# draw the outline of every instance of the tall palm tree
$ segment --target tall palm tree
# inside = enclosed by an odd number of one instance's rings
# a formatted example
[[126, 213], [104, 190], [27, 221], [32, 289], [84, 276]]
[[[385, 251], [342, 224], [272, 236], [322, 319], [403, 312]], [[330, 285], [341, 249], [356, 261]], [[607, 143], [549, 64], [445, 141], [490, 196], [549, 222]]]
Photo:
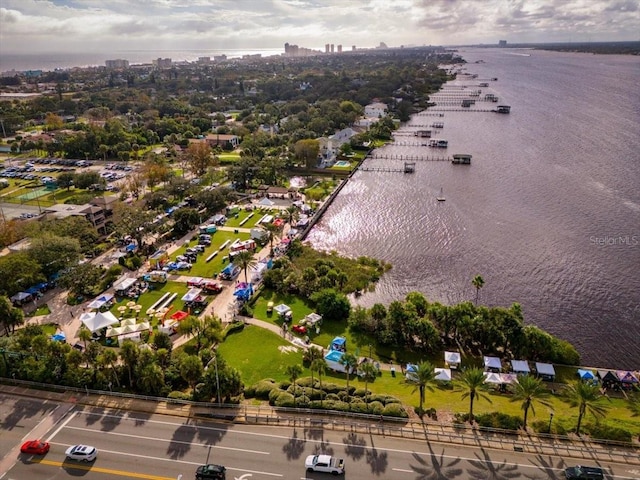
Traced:
[[296, 395], [297, 385], [296, 383], [302, 372], [302, 367], [298, 364], [288, 365], [285, 371], [286, 374], [289, 375], [289, 378], [293, 384], [294, 388], [293, 394], [294, 400], [294, 409], [296, 405]]
[[117, 386], [120, 386], [119, 377], [118, 373], [116, 369], [116, 364], [118, 357], [116, 351], [110, 348], [108, 348], [102, 351], [100, 359], [99, 359], [102, 364], [109, 367], [111, 371], [111, 375], [115, 380]]
[[479, 296], [480, 289], [483, 287], [485, 282], [482, 276], [479, 275], [475, 275], [477, 276], [474, 276], [471, 283], [476, 289], [476, 298], [475, 302], [476, 306], [478, 304]]
[[340, 360], [340, 364], [345, 367], [346, 379], [347, 383], [346, 387], [347, 395], [347, 399], [349, 399], [349, 388], [350, 374], [353, 369], [357, 366], [357, 358], [352, 354], [348, 353], [344, 353]]
[[254, 259], [253, 253], [248, 250], [243, 250], [236, 254], [233, 258], [233, 263], [238, 266], [244, 271], [245, 277], [245, 282], [249, 283], [248, 274], [248, 269], [256, 266], [257, 263]]
[[83, 342], [85, 350], [86, 350], [87, 346], [87, 342], [91, 340], [92, 338], [92, 334], [90, 330], [83, 325], [82, 325], [78, 333], [78, 338]]
[[365, 382], [365, 402], [367, 406], [367, 412], [368, 410], [368, 383], [374, 381], [378, 374], [378, 369], [370, 362], [368, 361], [363, 363], [360, 367], [360, 372]]
[[484, 393], [485, 387], [484, 383], [485, 379], [484, 373], [482, 369], [476, 367], [464, 369], [457, 383], [456, 391], [462, 391], [462, 399], [466, 399], [468, 397], [470, 399], [469, 416], [469, 422], [473, 424], [473, 411], [475, 399], [484, 399], [491, 403], [491, 399]]
[[298, 210], [296, 206], [291, 205], [283, 212], [285, 216], [286, 220], [290, 225], [292, 228], [294, 222], [298, 217]]
[[632, 417], [640, 416], [640, 393], [634, 393], [629, 395], [628, 400], [627, 408], [632, 412]]
[[406, 384], [414, 387], [413, 392], [417, 390], [419, 391], [419, 406], [420, 412], [422, 412], [426, 389], [433, 392], [436, 381], [435, 378], [436, 376], [434, 366], [429, 361], [424, 361], [415, 366], [415, 370], [411, 372], [405, 377], [404, 382]]
[[547, 399], [550, 395], [549, 391], [540, 379], [529, 375], [520, 376], [514, 387], [513, 397], [510, 400], [511, 402], [522, 401], [521, 408], [524, 412], [523, 423], [524, 430], [527, 431], [527, 419], [529, 408], [535, 416], [534, 402], [536, 402], [548, 407], [552, 404]]
[[322, 377], [326, 372], [327, 365], [323, 358], [316, 358], [311, 362], [310, 366], [311, 372], [317, 372], [320, 386], [320, 395], [321, 407], [323, 400], [323, 394]]
[[128, 371], [129, 380], [129, 384], [131, 388], [133, 388], [134, 382], [134, 378], [133, 371], [137, 366], [140, 354], [139, 348], [137, 344], [130, 340], [125, 340], [122, 345], [120, 349], [120, 356], [123, 362], [126, 366]]
[[579, 411], [576, 429], [576, 434], [580, 436], [580, 429], [583, 418], [587, 413], [591, 413], [595, 417], [605, 417], [608, 406], [602, 404], [602, 400], [607, 397], [601, 394], [598, 386], [582, 382], [575, 382], [566, 386], [563, 392], [563, 396], [567, 399], [571, 407], [577, 407]]
[[274, 252], [273, 247], [273, 243], [277, 233], [281, 230], [281, 229], [282, 228], [277, 226], [272, 223], [267, 223], [269, 224], [264, 225], [264, 227], [267, 233], [267, 238], [270, 248], [270, 256], [273, 257]]

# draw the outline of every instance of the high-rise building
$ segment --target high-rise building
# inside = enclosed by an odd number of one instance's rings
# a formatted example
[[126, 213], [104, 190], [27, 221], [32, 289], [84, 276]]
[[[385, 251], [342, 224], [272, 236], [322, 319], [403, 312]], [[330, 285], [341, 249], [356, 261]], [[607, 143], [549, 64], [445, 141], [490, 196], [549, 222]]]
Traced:
[[356, 45], [352, 45], [352, 51], [356, 51]]
[[325, 44], [325, 53], [330, 53], [330, 44]]
[[337, 51], [338, 53], [342, 53], [342, 45], [339, 44], [337, 47]]
[[499, 47], [506, 47], [507, 45], [507, 41], [505, 40], [499, 40]]
[[330, 48], [331, 53], [334, 53], [334, 44], [332, 44], [331, 43]]
[[172, 62], [171, 58], [158, 58], [152, 61], [152, 63], [158, 68], [171, 68], [172, 64]]
[[114, 60], [106, 60], [105, 63], [106, 68], [115, 69], [129, 68], [129, 64], [128, 60], [120, 59], [116, 59]]

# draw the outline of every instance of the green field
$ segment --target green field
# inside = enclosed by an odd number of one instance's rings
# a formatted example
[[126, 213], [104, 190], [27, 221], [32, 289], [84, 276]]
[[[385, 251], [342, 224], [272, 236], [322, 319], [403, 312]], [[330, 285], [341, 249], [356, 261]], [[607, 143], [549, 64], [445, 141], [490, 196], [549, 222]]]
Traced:
[[[148, 291], [141, 295], [137, 300], [129, 298], [123, 298], [113, 306], [110, 310], [117, 318], [127, 318], [136, 316], [135, 312], [128, 310], [121, 313], [117, 308], [121, 306], [126, 306], [128, 302], [133, 301], [142, 306], [138, 316], [140, 320], [147, 319], [146, 311], [167, 292], [178, 293], [171, 305], [171, 309], [168, 314], [169, 317], [173, 312], [183, 309], [183, 303], [181, 299], [188, 290], [186, 283], [174, 282], [170, 281], [164, 284], [153, 283]], [[158, 318], [154, 317], [150, 319], [152, 327], [158, 326]]]

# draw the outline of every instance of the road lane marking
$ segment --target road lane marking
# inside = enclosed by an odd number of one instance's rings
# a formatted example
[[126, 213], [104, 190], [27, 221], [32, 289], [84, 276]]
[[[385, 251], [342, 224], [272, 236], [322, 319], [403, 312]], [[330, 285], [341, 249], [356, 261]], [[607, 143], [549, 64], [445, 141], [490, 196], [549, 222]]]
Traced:
[[73, 412], [51, 435], [47, 438], [46, 442], [51, 442], [52, 439], [76, 416], [77, 412]]
[[392, 468], [393, 471], [396, 471], [406, 473], [416, 473], [413, 470], [405, 469], [396, 468]]
[[174, 477], [167, 477], [119, 470], [97, 467], [90, 465], [73, 464], [56, 461], [44, 460], [35, 460], [32, 462], [52, 466], [63, 467], [67, 469], [96, 472], [132, 478], [137, 478], [149, 480], [175, 480]]
[[[56, 407], [43, 418], [42, 418], [38, 424], [31, 429], [29, 433], [28, 433], [23, 437], [22, 442], [26, 441], [27, 439], [28, 438], [32, 436], [32, 432], [40, 427], [41, 424], [46, 421], [49, 420], [49, 417], [52, 416], [61, 405], [57, 405]], [[46, 400], [43, 404], [43, 405], [47, 405], [47, 401]]]
[[[112, 435], [137, 439], [179, 444], [209, 447], [217, 449], [234, 451], [264, 455], [270, 455], [270, 452], [228, 447], [184, 441], [180, 441], [153, 437], [147, 437], [138, 435], [112, 432], [101, 432], [101, 434]], [[86, 428], [78, 427], [67, 427], [68, 429], [72, 429], [86, 431]]]

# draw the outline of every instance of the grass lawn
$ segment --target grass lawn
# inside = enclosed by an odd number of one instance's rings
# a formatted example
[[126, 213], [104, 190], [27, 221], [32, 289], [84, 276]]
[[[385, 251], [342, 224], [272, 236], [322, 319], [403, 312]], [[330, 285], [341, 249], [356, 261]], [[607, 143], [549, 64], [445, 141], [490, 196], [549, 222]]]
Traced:
[[302, 350], [294, 351], [288, 348], [292, 345], [274, 333], [259, 327], [248, 325], [243, 330], [230, 334], [219, 347], [220, 353], [229, 364], [241, 372], [242, 379], [246, 386], [251, 385], [262, 379], [272, 378], [278, 381], [283, 381], [288, 379], [286, 372], [287, 366], [302, 363]]
[[218, 158], [221, 164], [235, 163], [236, 162], [240, 159], [240, 154], [238, 153], [222, 153], [224, 154], [220, 154], [216, 155]]
[[[241, 232], [236, 234], [231, 231], [225, 231], [219, 230], [212, 235], [212, 244], [206, 248], [204, 253], [198, 255], [198, 260], [193, 266], [191, 270], [177, 273], [190, 276], [197, 276], [207, 278], [212, 278], [214, 274], [218, 273], [228, 264], [228, 260], [223, 260], [224, 257], [228, 256], [228, 246], [217, 254], [210, 262], [206, 263], [206, 258], [215, 251], [220, 249], [220, 247], [225, 241], [230, 240], [229, 244], [238, 238], [242, 241], [249, 239], [250, 234]], [[189, 245], [182, 245], [171, 257], [172, 261], [179, 255], [183, 254], [188, 246], [193, 246], [197, 244], [197, 240], [189, 242]]]
[[39, 307], [33, 312], [28, 315], [31, 316], [36, 316], [47, 315], [51, 313], [51, 309], [46, 304]]
[[[176, 311], [181, 310], [184, 303], [180, 300], [188, 290], [186, 283], [174, 282], [169, 281], [165, 284], [156, 283], [152, 284], [153, 289], [146, 292], [139, 297], [136, 302], [142, 306], [139, 316], [139, 321], [147, 318], [146, 311], [167, 292], [178, 293], [171, 305], [171, 309], [166, 316], [169, 316]], [[114, 305], [110, 310], [118, 318], [122, 316], [125, 318], [135, 316], [135, 312], [131, 313], [127, 310], [122, 314], [118, 311], [118, 307], [125, 306], [128, 302], [134, 300], [129, 298], [123, 298]], [[154, 316], [151, 320], [152, 328], [158, 325], [158, 320]]]
[[266, 209], [257, 208], [257, 209], [250, 211], [244, 209], [240, 209], [235, 212], [235, 214], [231, 215], [225, 223], [227, 227], [253, 228], [262, 217], [267, 214], [274, 216], [279, 213], [278, 209]]

